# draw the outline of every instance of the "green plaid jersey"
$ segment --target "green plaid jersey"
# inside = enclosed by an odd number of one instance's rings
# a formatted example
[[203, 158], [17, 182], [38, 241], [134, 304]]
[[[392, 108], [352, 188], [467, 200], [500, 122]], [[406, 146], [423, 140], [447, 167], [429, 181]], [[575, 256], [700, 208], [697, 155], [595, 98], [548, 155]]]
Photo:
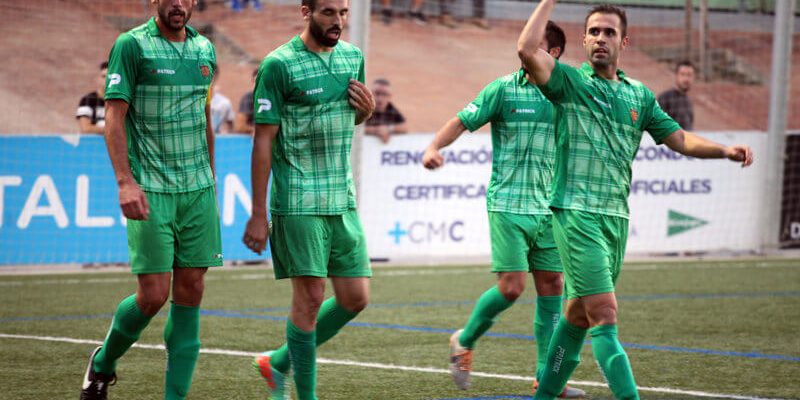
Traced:
[[529, 83], [521, 69], [515, 73], [499, 78], [485, 87], [473, 102], [469, 104], [457, 115], [467, 129], [473, 132], [487, 123], [491, 122], [493, 160], [491, 180], [487, 192], [487, 207], [489, 211], [504, 212], [519, 214], [550, 214], [549, 201], [555, 157], [554, 131], [552, 106], [537, 87]]
[[105, 100], [120, 99], [130, 104], [125, 122], [131, 171], [138, 184], [146, 191], [169, 193], [189, 192], [212, 186], [214, 182], [208, 151], [205, 108], [209, 89], [216, 66], [216, 54], [211, 42], [190, 27], [186, 27], [187, 37], [182, 50], [162, 36], [154, 19], [119, 36], [110, 53], [105, 95]]
[[588, 63], [584, 63], [580, 69], [556, 62], [549, 81], [540, 87], [545, 96], [555, 105], [556, 143], [556, 162], [551, 207], [578, 210], [628, 218], [629, 212], [627, 199], [630, 190], [631, 166], [640, 143], [643, 131], [647, 130], [658, 144], [681, 127], [659, 107], [652, 92], [640, 82], [626, 77], [622, 70], [616, 71], [620, 82], [607, 80], [597, 75]]
[[341, 215], [356, 207], [355, 189], [350, 162], [350, 150], [355, 125], [356, 111], [348, 102], [348, 88], [350, 78], [364, 82], [364, 60], [361, 50], [342, 40], [334, 48], [327, 62], [318, 54], [308, 49], [298, 35], [291, 40], [273, 51], [262, 62], [256, 80], [254, 95], [254, 120], [256, 124], [279, 125], [278, 134], [273, 144], [272, 163], [271, 213], [278, 215]]

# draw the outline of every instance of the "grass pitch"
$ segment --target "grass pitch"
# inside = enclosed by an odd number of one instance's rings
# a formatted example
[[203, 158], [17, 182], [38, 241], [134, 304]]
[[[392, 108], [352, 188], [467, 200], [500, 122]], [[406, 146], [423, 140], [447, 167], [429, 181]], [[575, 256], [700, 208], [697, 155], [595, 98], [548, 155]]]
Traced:
[[[626, 264], [617, 287], [620, 304], [620, 339], [625, 343], [643, 399], [749, 398], [800, 398], [800, 260], [644, 263]], [[536, 350], [532, 329], [535, 295], [530, 281], [525, 294], [476, 345], [474, 371], [497, 376], [475, 377], [471, 391], [458, 391], [446, 373], [449, 333], [463, 326], [478, 296], [495, 282], [487, 267], [377, 267], [372, 282], [371, 306], [340, 334], [319, 349], [319, 394], [322, 399], [528, 399], [531, 377], [534, 373]], [[133, 276], [121, 273], [34, 276], [0, 276], [0, 399], [77, 399], [88, 354], [104, 336], [117, 303], [136, 289]], [[273, 281], [271, 270], [224, 268], [208, 272], [201, 335], [204, 349], [222, 350], [200, 357], [189, 399], [264, 399], [264, 384], [251, 368], [248, 354], [274, 348], [283, 342], [291, 285], [286, 281]], [[110, 389], [110, 399], [162, 399], [165, 352], [156, 348], [133, 348], [119, 361], [117, 385]], [[573, 377], [592, 399], [612, 398], [593, 360], [590, 345], [583, 347], [582, 362]], [[140, 344], [160, 346], [165, 318], [163, 311], [143, 333]]]

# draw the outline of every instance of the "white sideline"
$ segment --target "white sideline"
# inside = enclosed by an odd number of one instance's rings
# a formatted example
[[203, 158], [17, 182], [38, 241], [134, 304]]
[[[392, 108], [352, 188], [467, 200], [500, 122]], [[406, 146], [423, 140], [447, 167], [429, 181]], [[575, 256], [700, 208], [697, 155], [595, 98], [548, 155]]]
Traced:
[[[444, 374], [450, 374], [447, 369], [424, 367], [403, 366], [388, 364], [318, 358], [317, 362], [321, 364], [327, 364], [379, 369]], [[639, 387], [640, 391], [714, 398], [721, 398], [739, 400], [782, 400], [748, 396], [714, 393], [700, 391], [653, 387]], [[0, 333], [0, 339], [10, 339], [31, 340], [77, 344], [101, 345], [102, 341], [59, 337], [10, 334]], [[221, 349], [204, 348], [199, 351], [204, 354], [226, 355], [230, 356], [253, 357], [260, 353]], [[472, 376], [498, 379], [524, 381], [532, 381], [533, 377], [513, 375], [472, 372]], [[606, 387], [607, 385], [601, 382], [572, 380], [568, 382], [574, 386]], [[136, 343], [133, 347], [145, 349], [165, 350], [164, 345], [146, 344]]]

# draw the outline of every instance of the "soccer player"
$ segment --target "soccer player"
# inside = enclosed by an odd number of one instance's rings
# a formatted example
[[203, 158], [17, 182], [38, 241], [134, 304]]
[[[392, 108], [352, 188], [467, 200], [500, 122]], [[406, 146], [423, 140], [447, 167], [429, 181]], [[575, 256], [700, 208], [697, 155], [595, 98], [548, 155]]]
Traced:
[[579, 362], [579, 355], [587, 331], [591, 334], [594, 356], [617, 399], [639, 399], [629, 360], [617, 337], [617, 304], [614, 287], [622, 265], [628, 233], [628, 197], [631, 178], [631, 165], [645, 129], [659, 143], [665, 144], [674, 151], [696, 158], [726, 158], [748, 167], [754, 161], [751, 148], [739, 145], [726, 147], [685, 131], [659, 107], [652, 92], [641, 83], [628, 77], [618, 66], [620, 54], [628, 45], [626, 13], [621, 8], [602, 4], [591, 9], [586, 17], [583, 43], [588, 62], [577, 68], [563, 64], [538, 48], [556, 0], [542, 0], [532, 14], [519, 38], [518, 51], [524, 66], [543, 93], [555, 105], [556, 159], [551, 206], [553, 213], [553, 233], [564, 265], [567, 307], [550, 343], [545, 367], [534, 399], [553, 399], [559, 394]]
[[[442, 127], [424, 153], [423, 164], [426, 168], [433, 169], [441, 167], [445, 161], [439, 150], [455, 141], [466, 130], [474, 132], [487, 123], [491, 123], [493, 151], [492, 175], [487, 194], [487, 201], [492, 249], [492, 271], [498, 274], [497, 284], [481, 295], [464, 329], [456, 331], [450, 339], [450, 370], [456, 384], [461, 389], [469, 389], [471, 366], [475, 342], [490, 328], [501, 313], [512, 305], [525, 289], [527, 271], [532, 274], [538, 297], [533, 328], [537, 343], [537, 370], [543, 370], [549, 341], [561, 313], [563, 278], [563, 268], [553, 239], [549, 198], [555, 153], [552, 105], [528, 79], [528, 74], [523, 70], [498, 78], [483, 89], [478, 97]], [[563, 30], [554, 23], [548, 22], [544, 39], [539, 46], [557, 60], [564, 51], [566, 40]], [[585, 393], [577, 388], [567, 388], [560, 396], [564, 398], [582, 397]]]
[[[370, 271], [364, 234], [356, 209], [355, 190], [350, 162], [350, 149], [355, 126], [368, 119], [376, 106], [371, 92], [364, 84], [364, 60], [362, 52], [356, 47], [339, 39], [348, 16], [348, 0], [301, 0], [301, 12], [306, 24], [303, 32], [269, 54], [261, 64], [254, 89], [256, 129], [251, 163], [253, 195], [252, 213], [242, 240], [251, 249], [259, 254], [265, 249], [267, 236], [270, 240], [275, 278], [291, 278], [293, 292], [290, 314], [286, 330], [287, 343], [278, 349], [255, 358], [254, 364], [266, 380], [272, 399], [287, 399], [286, 377], [291, 368], [299, 400], [316, 399], [316, 347], [327, 341], [367, 306]], [[266, 209], [267, 182], [271, 171], [272, 179], [269, 228]], [[330, 277], [335, 296], [323, 302], [326, 277]]]
[[164, 332], [167, 350], [165, 399], [184, 399], [189, 390], [200, 347], [199, 332], [200, 305], [204, 287], [204, 275], [208, 267], [222, 266], [220, 231], [215, 193], [213, 164], [214, 136], [210, 126], [209, 89], [216, 66], [215, 50], [209, 40], [187, 25], [194, 5], [194, 0], [151, 0], [157, 8], [157, 17], [119, 36], [110, 53], [106, 89], [106, 143], [119, 188], [119, 202], [126, 218], [131, 269], [138, 279], [138, 290], [119, 304], [104, 343], [91, 354], [80, 399], [106, 399], [108, 386], [114, 382], [117, 361], [135, 341], [169, 297], [171, 287], [173, 299]]

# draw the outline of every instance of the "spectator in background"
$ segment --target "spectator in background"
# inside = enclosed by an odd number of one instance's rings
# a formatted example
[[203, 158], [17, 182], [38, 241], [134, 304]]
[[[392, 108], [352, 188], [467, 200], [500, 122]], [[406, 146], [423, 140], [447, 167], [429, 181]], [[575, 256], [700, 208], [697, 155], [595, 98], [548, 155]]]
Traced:
[[[234, 132], [241, 133], [252, 134], [254, 130], [253, 118], [254, 110], [253, 91], [249, 91], [243, 95], [239, 103], [239, 109], [234, 122]], [[252, 82], [254, 83], [259, 69], [254, 69], [252, 76]]]
[[[235, 12], [241, 12], [248, 4], [249, 0], [231, 0], [231, 9]], [[252, 6], [255, 11], [261, 11], [262, 7], [260, 1], [261, 0], [252, 0]]]
[[[471, 21], [473, 24], [483, 29], [489, 29], [490, 27], [488, 21], [485, 17], [485, 0], [473, 0], [473, 4], [472, 11], [473, 17]], [[445, 26], [451, 28], [456, 28], [456, 20], [451, 16], [450, 7], [452, 6], [453, 0], [439, 0], [440, 10], [440, 23]]]
[[[423, 25], [427, 24], [427, 20], [421, 11], [423, 4], [424, 0], [413, 0], [411, 6], [409, 13], [409, 17], [415, 22], [419, 24]], [[386, 24], [391, 24], [393, 17], [393, 10], [391, 4], [392, 0], [382, 0], [382, 21]]]
[[212, 97], [210, 105], [212, 130], [216, 134], [223, 133], [223, 126], [225, 126], [224, 133], [230, 133], [234, 132], [233, 125], [235, 115], [233, 110], [232, 103], [228, 97], [224, 96], [221, 92], [221, 88], [218, 82], [220, 71], [219, 65], [214, 73], [214, 83], [212, 91]]
[[365, 134], [379, 137], [383, 143], [388, 143], [391, 135], [408, 133], [405, 119], [401, 113], [394, 106], [391, 102], [391, 92], [390, 83], [387, 79], [379, 78], [374, 81], [371, 89], [375, 100], [375, 109], [371, 117], [366, 122]]
[[693, 130], [694, 117], [693, 106], [687, 94], [693, 83], [696, 69], [691, 61], [686, 60], [678, 63], [675, 69], [675, 87], [662, 93], [657, 97], [657, 101], [662, 109], [680, 125], [685, 130]]
[[96, 91], [87, 94], [81, 98], [77, 109], [76, 116], [79, 125], [80, 133], [86, 133], [103, 134], [105, 125], [105, 106], [104, 99], [106, 76], [108, 65], [107, 61], [100, 64], [100, 71], [95, 80]]

